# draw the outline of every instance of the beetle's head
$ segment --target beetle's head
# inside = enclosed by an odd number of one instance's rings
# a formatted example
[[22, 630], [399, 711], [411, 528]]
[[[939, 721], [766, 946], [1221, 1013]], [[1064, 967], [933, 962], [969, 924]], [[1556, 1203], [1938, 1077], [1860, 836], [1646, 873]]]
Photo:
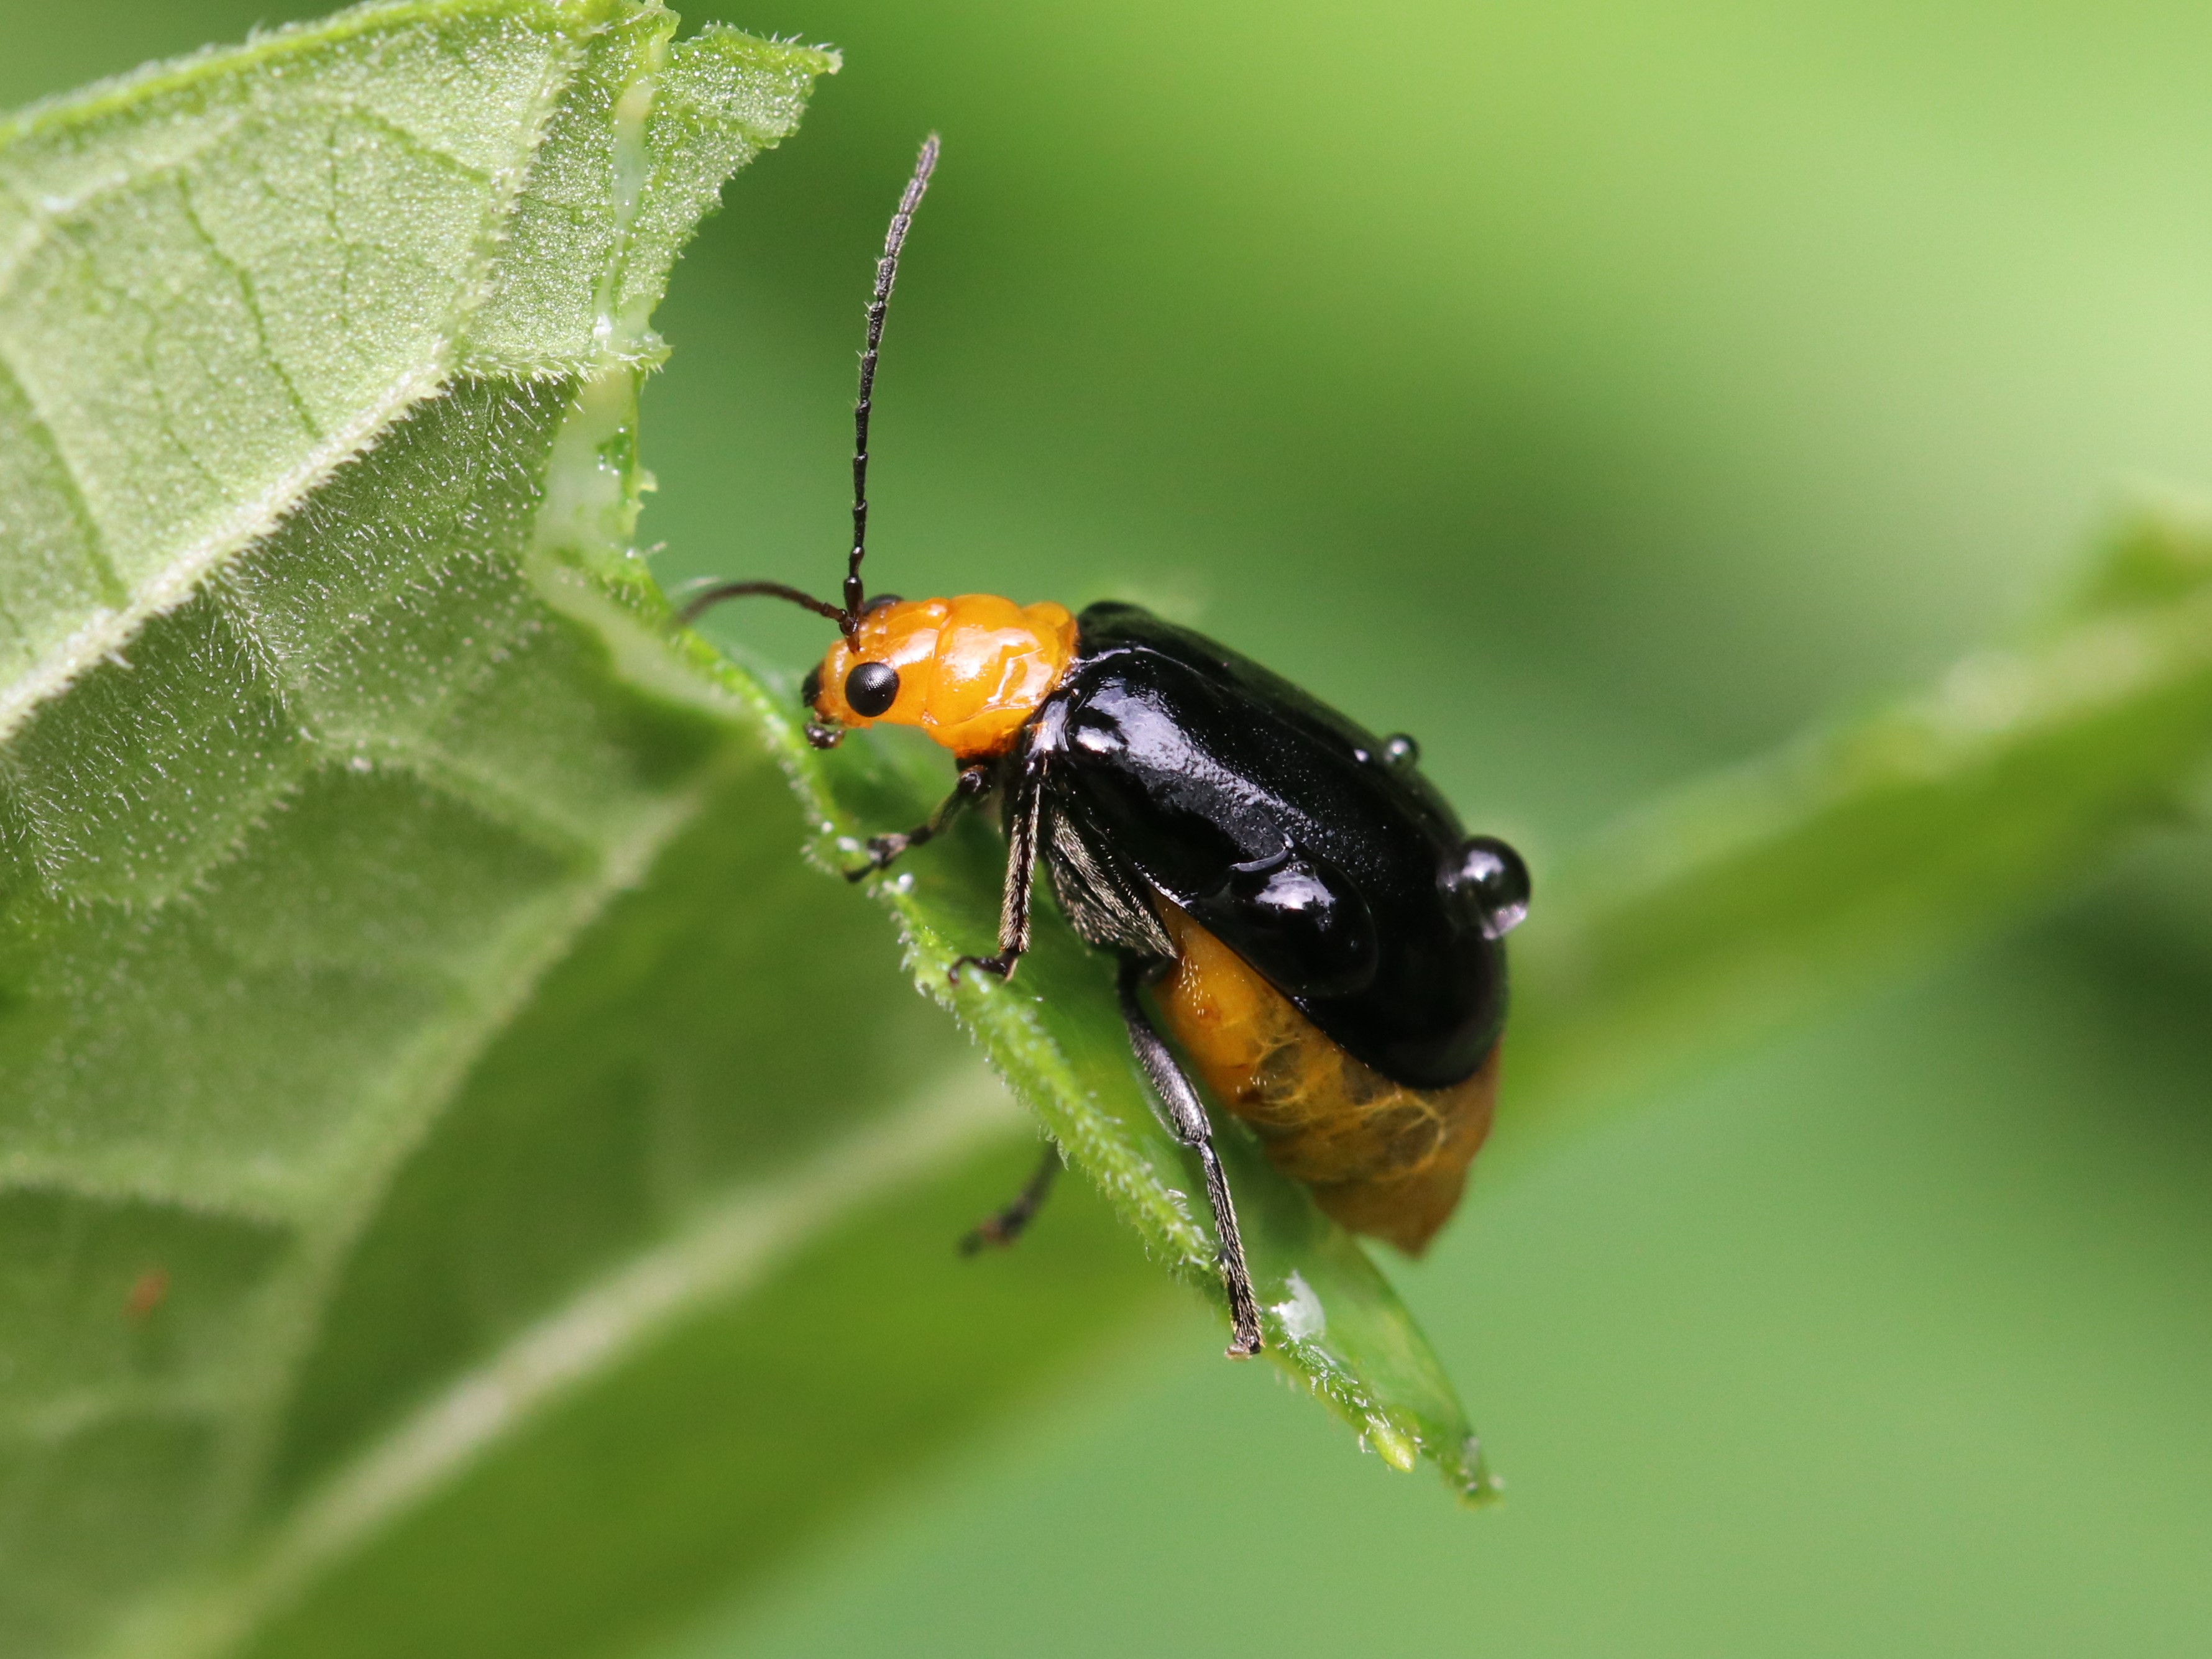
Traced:
[[1076, 623], [1066, 608], [1046, 602], [1022, 608], [994, 595], [908, 602], [886, 595], [866, 597], [862, 575], [868, 515], [866, 482], [877, 355], [903, 242], [936, 162], [939, 142], [933, 134], [926, 141], [887, 234], [871, 304], [855, 410], [854, 532], [844, 579], [836, 604], [775, 580], [716, 582], [695, 593], [677, 615], [688, 626], [714, 604], [744, 596], [773, 597], [800, 606], [837, 624], [842, 637], [805, 680], [802, 695], [811, 713], [806, 736], [817, 748], [833, 747], [848, 729], [884, 722], [916, 727], [963, 761], [995, 757], [1011, 751], [1023, 727], [1058, 685], [1076, 655]]
[[1076, 652], [1076, 623], [1066, 608], [1048, 602], [1023, 607], [991, 594], [912, 601], [880, 594], [867, 602], [849, 636], [840, 638], [807, 678], [801, 693], [814, 717], [808, 732], [817, 746], [829, 747], [848, 729], [883, 723], [915, 727], [964, 760], [1007, 753], [1021, 729], [1060, 683]]

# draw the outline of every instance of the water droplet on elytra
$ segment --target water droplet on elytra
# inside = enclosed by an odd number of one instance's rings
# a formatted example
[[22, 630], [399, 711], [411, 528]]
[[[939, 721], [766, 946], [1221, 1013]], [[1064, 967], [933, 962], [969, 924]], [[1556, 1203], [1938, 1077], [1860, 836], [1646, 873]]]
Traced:
[[1473, 901], [1483, 917], [1484, 930], [1491, 938], [1501, 938], [1526, 918], [1531, 894], [1531, 881], [1526, 865], [1512, 847], [1494, 837], [1476, 836], [1460, 847], [1458, 865], [1447, 875], [1448, 885]]

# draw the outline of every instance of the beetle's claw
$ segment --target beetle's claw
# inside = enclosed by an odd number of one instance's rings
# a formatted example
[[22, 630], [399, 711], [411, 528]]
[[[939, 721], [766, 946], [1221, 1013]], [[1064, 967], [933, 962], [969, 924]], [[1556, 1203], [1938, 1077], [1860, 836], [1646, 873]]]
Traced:
[[959, 958], [948, 970], [948, 979], [955, 985], [961, 984], [961, 971], [963, 967], [971, 966], [993, 975], [1003, 982], [1011, 976], [1018, 959], [1011, 954], [988, 958], [970, 955]]

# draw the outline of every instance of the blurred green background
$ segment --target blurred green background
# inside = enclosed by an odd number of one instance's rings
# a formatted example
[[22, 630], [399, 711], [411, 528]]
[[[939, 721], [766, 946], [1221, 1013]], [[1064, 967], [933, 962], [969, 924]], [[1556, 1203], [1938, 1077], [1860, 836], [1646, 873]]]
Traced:
[[[799, 138], [740, 177], [684, 267], [659, 322], [678, 353], [647, 404], [664, 575], [727, 572], [827, 584], [841, 545], [853, 350], [881, 223], [924, 130], [944, 130], [947, 160], [911, 249], [878, 394], [875, 577], [899, 590], [1139, 596], [1183, 612], [1383, 730], [1410, 728], [1472, 821], [1515, 835], [1544, 859], [1648, 793], [1911, 683], [2033, 614], [2117, 501], [2212, 478], [2212, 12], [2183, 4], [1228, 4], [1042, 8], [950, 0], [751, 0], [689, 10], [845, 49]], [[757, 1600], [668, 1644], [664, 1659], [822, 1654], [2200, 1654], [2212, 1614], [2212, 864], [2180, 833], [2112, 872], [2052, 871], [2054, 912], [2030, 932], [1673, 1087], [1540, 1156], [1501, 1142], [1435, 1256], [1395, 1274], [1454, 1368], [1514, 1499], [1474, 1516], [1381, 1468], [1258, 1371], [1226, 1365], [1194, 1309], [865, 1518]], [[91, 11], [16, 4], [0, 76], [8, 104], [320, 7], [254, 0], [114, 0]], [[757, 613], [718, 626], [789, 663], [819, 646], [805, 619]]]

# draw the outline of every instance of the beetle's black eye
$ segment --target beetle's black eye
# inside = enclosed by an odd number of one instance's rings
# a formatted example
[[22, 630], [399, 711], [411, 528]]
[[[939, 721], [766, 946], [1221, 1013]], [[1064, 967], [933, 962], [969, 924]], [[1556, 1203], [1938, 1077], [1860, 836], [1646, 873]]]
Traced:
[[1382, 746], [1382, 757], [1386, 764], [1394, 768], [1401, 769], [1412, 767], [1419, 763], [1419, 749], [1416, 742], [1410, 735], [1398, 734], [1386, 738]]
[[802, 681], [800, 694], [802, 705], [811, 708], [818, 701], [821, 693], [821, 667], [818, 663], [809, 669]]
[[879, 662], [866, 662], [857, 664], [849, 673], [844, 686], [845, 700], [856, 714], [869, 719], [888, 713], [897, 698], [900, 682], [896, 669]]
[[890, 593], [878, 593], [868, 597], [861, 607], [860, 615], [864, 617], [886, 607], [903, 602], [899, 595]]
[[1469, 839], [1460, 848], [1458, 866], [1449, 877], [1449, 886], [1472, 900], [1484, 918], [1484, 930], [1491, 938], [1501, 937], [1520, 923], [1527, 915], [1531, 893], [1531, 880], [1525, 863], [1511, 846], [1494, 837], [1479, 836]]

